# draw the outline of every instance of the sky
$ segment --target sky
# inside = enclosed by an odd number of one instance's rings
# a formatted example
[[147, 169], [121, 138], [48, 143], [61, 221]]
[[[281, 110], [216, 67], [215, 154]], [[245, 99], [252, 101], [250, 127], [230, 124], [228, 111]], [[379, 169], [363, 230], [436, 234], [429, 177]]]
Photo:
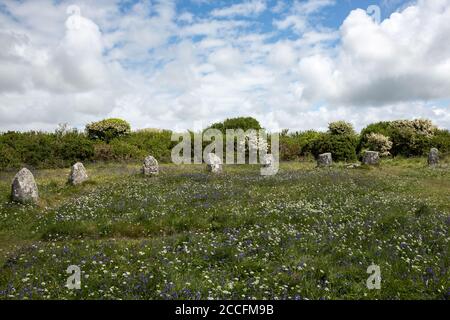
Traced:
[[385, 0], [375, 1], [357, 0], [152, 0], [148, 1], [74, 0], [0, 0], [0, 131], [54, 130], [60, 122], [81, 129], [88, 123], [110, 117], [117, 117], [129, 121], [133, 129], [162, 128], [174, 130], [199, 129], [230, 117], [253, 116], [266, 128], [272, 130], [325, 130], [329, 122], [346, 119], [358, 129], [377, 121], [400, 119], [429, 118], [441, 128], [450, 129], [450, 0]]

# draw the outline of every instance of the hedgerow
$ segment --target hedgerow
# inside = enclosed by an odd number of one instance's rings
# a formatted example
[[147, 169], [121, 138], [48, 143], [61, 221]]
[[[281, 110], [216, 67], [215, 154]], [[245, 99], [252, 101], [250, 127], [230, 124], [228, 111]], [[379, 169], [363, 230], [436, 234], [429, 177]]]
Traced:
[[[149, 129], [132, 131], [127, 122], [119, 119], [108, 119], [87, 126], [86, 132], [79, 132], [75, 130], [58, 130], [53, 133], [39, 132], [8, 132], [0, 134], [0, 169], [15, 169], [25, 166], [37, 168], [51, 168], [66, 167], [76, 162], [109, 161], [141, 161], [147, 155], [152, 155], [162, 163], [171, 162], [171, 150], [179, 142], [171, 141], [172, 131], [167, 130]], [[369, 148], [387, 155], [387, 151], [393, 156], [419, 156], [426, 155], [432, 147], [438, 148], [441, 153], [450, 153], [450, 134], [448, 130], [437, 129], [430, 120], [421, 120], [383, 122], [370, 124], [357, 135], [351, 124], [341, 121], [330, 123], [328, 132], [308, 131], [290, 133], [284, 129], [280, 134], [280, 157], [282, 161], [294, 161], [310, 156], [316, 156], [322, 153], [331, 152], [335, 161], [355, 161], [360, 153]], [[209, 126], [224, 132], [228, 129], [260, 129], [261, 125], [255, 118], [241, 118], [227, 119], [226, 121]], [[203, 141], [203, 149], [211, 142]], [[195, 132], [190, 132], [192, 144]]]

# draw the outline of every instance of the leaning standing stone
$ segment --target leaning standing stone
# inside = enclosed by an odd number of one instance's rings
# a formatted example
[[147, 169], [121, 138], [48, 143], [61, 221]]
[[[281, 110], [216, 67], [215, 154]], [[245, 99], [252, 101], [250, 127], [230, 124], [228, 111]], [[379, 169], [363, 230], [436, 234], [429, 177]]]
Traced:
[[76, 185], [82, 184], [84, 182], [88, 180], [88, 176], [85, 168], [83, 164], [79, 162], [72, 166], [71, 171], [69, 177], [69, 184]]
[[216, 155], [212, 153], [209, 153], [206, 157], [205, 161], [207, 165], [207, 171], [213, 173], [221, 173], [222, 171], [222, 160]]
[[324, 167], [333, 165], [332, 164], [332, 154], [330, 153], [326, 153], [319, 155], [317, 161], [317, 165], [320, 167]]
[[376, 165], [378, 164], [380, 159], [379, 156], [379, 152], [371, 151], [366, 151], [363, 156], [362, 162], [367, 165]]
[[20, 203], [25, 204], [29, 203], [36, 204], [38, 203], [39, 198], [37, 186], [33, 175], [28, 169], [24, 168], [18, 172], [14, 178], [12, 184], [12, 200]]
[[159, 165], [156, 159], [152, 156], [149, 156], [145, 158], [143, 166], [142, 171], [144, 175], [149, 176], [158, 175], [159, 173]]
[[434, 148], [433, 147], [430, 151], [428, 158], [428, 165], [434, 167], [432, 166], [437, 166], [439, 163], [439, 153], [438, 149]]

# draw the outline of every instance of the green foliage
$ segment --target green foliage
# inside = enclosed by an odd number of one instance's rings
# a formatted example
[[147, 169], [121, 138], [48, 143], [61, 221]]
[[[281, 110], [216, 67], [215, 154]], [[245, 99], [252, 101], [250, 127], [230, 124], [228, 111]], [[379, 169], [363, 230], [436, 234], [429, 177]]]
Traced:
[[356, 149], [358, 142], [357, 136], [349, 134], [339, 134], [339, 135], [327, 133], [322, 133], [318, 139], [313, 142], [312, 147], [312, 154], [316, 157], [321, 154], [331, 152], [333, 157], [333, 161], [355, 161], [357, 158], [356, 153]]
[[312, 130], [307, 130], [309, 131], [300, 132], [295, 134], [294, 136], [295, 138], [298, 142], [300, 150], [300, 154], [303, 156], [312, 155], [313, 153], [313, 148], [315, 141], [321, 138], [323, 134], [323, 133]]
[[0, 143], [0, 169], [9, 168], [19, 167], [21, 165], [21, 161], [20, 156], [15, 149], [15, 148], [3, 143]]
[[280, 150], [281, 160], [286, 161], [290, 161], [299, 159], [301, 157], [305, 157], [313, 154], [313, 148], [314, 142], [322, 136], [322, 133], [312, 130], [300, 132], [289, 133], [288, 130], [284, 130], [280, 136]]
[[381, 156], [388, 156], [390, 155], [390, 151], [393, 145], [389, 138], [379, 133], [374, 133], [372, 132], [366, 136], [367, 143], [364, 145], [365, 149], [373, 151], [377, 151], [379, 152]]
[[[51, 168], [66, 167], [78, 161], [134, 161], [141, 162], [146, 155], [153, 155], [160, 163], [171, 162], [171, 150], [178, 142], [171, 142], [172, 132], [167, 130], [149, 129], [129, 133], [129, 125], [118, 119], [99, 121], [96, 125], [91, 124], [86, 127], [107, 128], [100, 140], [99, 134], [88, 136], [75, 130], [69, 130], [67, 125], [62, 127], [54, 133], [32, 132], [9, 132], [0, 134], [0, 169], [12, 168], [16, 169], [25, 165], [37, 168]], [[374, 123], [362, 130], [359, 141], [351, 124], [341, 121], [330, 123], [328, 134], [312, 130], [292, 133], [284, 129], [280, 134], [280, 156], [282, 161], [294, 161], [310, 155], [316, 156], [321, 153], [332, 152], [335, 161], [354, 161], [357, 154], [364, 150], [371, 149], [384, 153], [389, 150], [389, 144], [387, 138], [393, 143], [390, 151], [393, 156], [418, 156], [428, 154], [431, 147], [437, 147], [441, 153], [450, 153], [450, 131], [436, 129], [430, 121], [425, 120], [399, 121]], [[227, 129], [241, 129], [245, 131], [252, 129], [260, 129], [262, 125], [254, 118], [233, 118], [210, 126], [223, 132]], [[192, 149], [195, 134], [191, 131]], [[203, 149], [211, 142], [203, 141]], [[119, 131], [113, 128], [123, 127]], [[107, 123], [114, 123], [109, 128]]]
[[437, 130], [435, 134], [431, 140], [431, 147], [437, 148], [441, 153], [450, 153], [450, 131], [448, 130]]
[[33, 132], [20, 133], [18, 132], [8, 132], [0, 136], [0, 153], [1, 157], [0, 164], [0, 168], [17, 168], [23, 165], [27, 165], [39, 168], [43, 168], [64, 167], [78, 161], [91, 160], [94, 153], [93, 143], [83, 134], [72, 132], [63, 135], [51, 133]]
[[146, 158], [146, 152], [138, 147], [125, 141], [119, 139], [115, 139], [110, 143], [111, 147], [112, 160], [116, 160], [127, 161], [129, 160]]
[[284, 161], [290, 161], [295, 160], [299, 157], [300, 153], [300, 147], [298, 141], [293, 136], [289, 135], [281, 135], [280, 138], [279, 142], [280, 146], [280, 152], [281, 160]]
[[379, 122], [377, 123], [369, 124], [368, 126], [361, 131], [361, 136], [362, 138], [366, 137], [371, 133], [376, 133], [381, 134], [388, 137], [390, 136], [392, 131], [390, 126], [390, 122]]
[[344, 121], [337, 121], [329, 124], [329, 133], [332, 135], [355, 135], [356, 133], [352, 124]]
[[55, 156], [60, 158], [64, 160], [64, 163], [75, 163], [79, 161], [91, 160], [94, 154], [94, 146], [93, 142], [84, 135], [76, 132], [71, 132], [61, 136], [57, 136], [57, 144], [55, 150]]
[[227, 119], [222, 123], [217, 123], [213, 124], [210, 128], [215, 129], [217, 129], [225, 133], [227, 129], [241, 129], [245, 131], [252, 129], [257, 130], [262, 129], [262, 128], [259, 122], [255, 119], [251, 117], [239, 117], [237, 118], [233, 118]]
[[131, 130], [130, 124], [122, 119], [117, 119], [114, 118], [110, 119], [106, 119], [98, 122], [94, 122], [86, 125], [86, 132], [90, 139], [98, 139], [106, 142], [110, 142], [113, 139], [124, 136], [129, 134]]
[[412, 129], [405, 127], [398, 127], [392, 129], [391, 137], [393, 144], [392, 153], [394, 156], [399, 155], [408, 157], [413, 156], [420, 156], [428, 153], [430, 149], [431, 145], [431, 141], [432, 137], [426, 135], [418, 134]]
[[361, 140], [357, 151], [361, 151], [368, 142], [367, 139], [369, 133], [378, 133], [390, 138], [393, 144], [391, 151], [392, 156], [407, 156], [405, 157], [426, 155], [433, 145], [441, 145], [441, 148], [447, 150], [449, 142], [446, 142], [450, 139], [447, 134], [437, 129], [430, 120], [422, 119], [417, 119], [413, 120], [401, 120], [389, 122], [381, 122], [370, 125], [361, 131]]
[[140, 150], [134, 157], [140, 159], [142, 154], [154, 156], [158, 161], [163, 162], [171, 162], [171, 150], [176, 143], [171, 141], [172, 131], [167, 130], [151, 131], [142, 130], [142, 131], [133, 132], [129, 135], [121, 139], [123, 142], [134, 146]]
[[412, 132], [416, 135], [420, 135], [430, 137], [434, 136], [437, 129], [433, 124], [431, 120], [425, 119], [416, 119], [414, 120], [399, 120], [391, 122], [391, 126], [395, 132], [395, 130], [407, 130]]

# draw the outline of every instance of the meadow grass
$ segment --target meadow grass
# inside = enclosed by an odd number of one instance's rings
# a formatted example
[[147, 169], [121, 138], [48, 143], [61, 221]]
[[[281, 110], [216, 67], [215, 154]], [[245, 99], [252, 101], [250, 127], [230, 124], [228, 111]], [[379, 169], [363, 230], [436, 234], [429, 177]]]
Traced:
[[[283, 163], [279, 173], [272, 177], [260, 177], [258, 166], [226, 166], [223, 174], [218, 176], [209, 175], [201, 165], [162, 165], [159, 177], [142, 177], [137, 164], [96, 164], [86, 165], [91, 181], [75, 188], [66, 184], [68, 169], [34, 171], [41, 197], [39, 206], [23, 206], [9, 202], [10, 184], [15, 172], [0, 172], [0, 299], [450, 299], [449, 277], [450, 168], [445, 158], [440, 168], [428, 169], [424, 158], [384, 160], [380, 166], [349, 169], [342, 163], [330, 168], [317, 169], [313, 162]], [[82, 290], [70, 290], [65, 287], [68, 265], [78, 265], [82, 272]], [[372, 264], [380, 265], [382, 275], [381, 290], [367, 290], [367, 267]]]

